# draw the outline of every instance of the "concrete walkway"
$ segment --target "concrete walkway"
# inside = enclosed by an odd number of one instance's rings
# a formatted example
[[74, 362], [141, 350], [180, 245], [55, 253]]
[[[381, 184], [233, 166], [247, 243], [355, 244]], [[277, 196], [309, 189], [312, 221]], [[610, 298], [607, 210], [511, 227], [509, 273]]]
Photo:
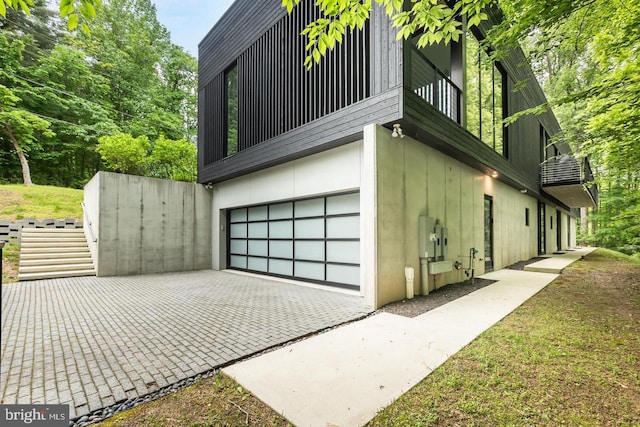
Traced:
[[[299, 427], [316, 426], [332, 426], [349, 427], [363, 425], [375, 416], [377, 412], [406, 392], [454, 354], [471, 342], [481, 333], [499, 321], [554, 280], [557, 274], [511, 270], [504, 269], [481, 276], [498, 282], [415, 318], [407, 318], [387, 313], [382, 313], [249, 360], [227, 367], [224, 371], [274, 409]], [[593, 249], [575, 251], [574, 261]]]
[[367, 313], [362, 297], [214, 270], [187, 273], [105, 278], [88, 277], [2, 284], [2, 297], [0, 402], [6, 404], [69, 403], [72, 418], [130, 399], [139, 397], [221, 365], [313, 332], [361, 317]]
[[524, 269], [525, 271], [538, 272], [542, 272], [560, 274], [564, 268], [579, 259], [587, 253], [593, 250], [593, 248], [587, 249], [571, 250], [561, 254], [557, 254], [549, 256], [542, 260], [528, 265]]

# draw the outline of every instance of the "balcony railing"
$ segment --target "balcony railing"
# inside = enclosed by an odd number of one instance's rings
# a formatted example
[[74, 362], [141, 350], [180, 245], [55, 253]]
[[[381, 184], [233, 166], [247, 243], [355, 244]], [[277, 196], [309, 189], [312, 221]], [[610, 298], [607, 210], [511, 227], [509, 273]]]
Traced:
[[427, 102], [436, 108], [445, 115], [459, 124], [461, 124], [461, 103], [462, 91], [423, 54], [418, 49], [416, 46], [411, 45], [411, 63], [410, 80], [409, 84], [413, 92]]
[[588, 159], [586, 157], [579, 159], [573, 156], [563, 155], [564, 156], [554, 157], [547, 160], [541, 165], [541, 184], [544, 191], [552, 195], [565, 204], [570, 207], [575, 208], [579, 207], [596, 206], [598, 201], [598, 191]]

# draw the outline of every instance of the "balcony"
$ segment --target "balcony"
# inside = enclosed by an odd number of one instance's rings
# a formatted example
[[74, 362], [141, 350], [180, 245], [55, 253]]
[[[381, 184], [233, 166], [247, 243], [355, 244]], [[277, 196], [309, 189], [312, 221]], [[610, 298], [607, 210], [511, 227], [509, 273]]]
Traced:
[[411, 45], [410, 49], [411, 61], [411, 65], [408, 85], [414, 93], [425, 101], [433, 106], [456, 123], [461, 124], [461, 107], [462, 91], [458, 88], [454, 82], [441, 71], [423, 54], [419, 50], [416, 46]]
[[593, 181], [593, 175], [587, 158], [579, 159], [575, 157], [567, 155], [547, 159], [541, 166], [541, 182], [542, 190], [571, 208], [592, 207], [596, 207], [598, 202], [598, 190], [596, 185]]

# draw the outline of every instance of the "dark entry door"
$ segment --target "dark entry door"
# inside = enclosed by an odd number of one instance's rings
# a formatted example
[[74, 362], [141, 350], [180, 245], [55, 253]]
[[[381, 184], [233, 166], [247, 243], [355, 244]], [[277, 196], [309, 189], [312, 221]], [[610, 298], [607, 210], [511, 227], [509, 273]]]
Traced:
[[561, 212], [557, 211], [556, 225], [557, 227], [556, 233], [557, 235], [557, 251], [561, 251], [562, 249], [562, 241], [561, 243], [562, 237], [562, 231], [561, 223], [562, 225], [561, 216]]
[[546, 253], [546, 207], [544, 203], [539, 203], [538, 206], [538, 253], [541, 255]]
[[493, 200], [491, 196], [485, 195], [484, 202], [484, 239], [485, 271], [492, 271], [494, 266], [493, 258], [494, 254], [494, 241], [493, 218]]

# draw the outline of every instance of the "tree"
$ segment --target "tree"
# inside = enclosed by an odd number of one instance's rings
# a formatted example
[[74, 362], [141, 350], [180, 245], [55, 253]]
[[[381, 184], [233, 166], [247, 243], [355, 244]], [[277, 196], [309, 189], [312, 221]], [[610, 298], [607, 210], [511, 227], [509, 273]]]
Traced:
[[592, 1], [546, 31], [534, 31], [525, 42], [524, 47], [532, 61], [534, 71], [540, 80], [564, 132], [553, 141], [567, 142], [578, 153], [589, 156], [596, 171], [596, 180], [600, 189], [600, 204], [589, 217], [590, 223], [581, 229], [582, 238], [589, 243], [607, 247], [619, 248], [625, 245], [635, 245], [637, 252], [640, 248], [640, 218], [638, 214], [640, 186], [640, 101], [640, 65], [637, 47], [640, 43], [640, 22], [636, 19], [640, 11], [640, 2], [616, 2]]
[[[163, 135], [172, 140], [195, 141], [197, 116], [197, 65], [195, 59], [170, 42], [167, 30], [157, 20], [153, 4], [147, 0], [113, 0], [106, 4], [92, 23], [91, 37], [79, 32], [62, 35], [46, 33], [46, 29], [54, 26], [43, 0], [36, 0], [29, 15], [11, 10], [6, 14], [10, 19], [0, 21], [0, 82], [20, 99], [20, 108], [47, 119], [55, 137], [37, 139], [29, 147], [29, 163], [34, 181], [44, 180], [60, 186], [81, 187], [99, 170], [104, 167], [96, 148], [100, 136], [127, 133], [135, 137], [146, 135], [151, 142]], [[11, 144], [0, 144], [0, 180], [11, 182], [18, 180], [21, 168]]]
[[131, 134], [119, 134], [100, 137], [97, 150], [108, 169], [118, 172], [160, 178], [194, 182], [197, 174], [197, 158], [195, 146], [186, 140], [171, 140], [161, 136], [152, 145], [146, 136], [133, 137]]
[[[0, 56], [5, 66], [0, 72], [0, 83], [10, 88], [14, 95], [21, 99], [21, 108], [50, 121], [50, 129], [55, 133], [55, 137], [40, 139], [31, 145], [29, 160], [34, 180], [45, 180], [53, 184], [78, 187], [83, 185], [98, 170], [99, 158], [95, 151], [98, 136], [103, 133], [114, 133], [118, 130], [110, 116], [109, 110], [103, 106], [105, 95], [109, 90], [108, 81], [93, 73], [91, 64], [80, 50], [64, 44], [56, 44], [51, 51], [37, 50], [34, 38], [29, 34], [22, 35], [3, 30], [0, 34]], [[5, 178], [9, 171], [4, 171]], [[34, 56], [26, 55], [35, 52]]]
[[151, 146], [149, 139], [145, 136], [140, 136], [136, 138], [129, 134], [120, 134], [105, 136], [99, 138], [99, 143], [96, 150], [101, 156], [106, 166], [113, 171], [130, 174], [138, 174], [142, 175], [146, 172]]
[[[171, 79], [167, 68], [178, 62], [176, 50], [181, 50], [171, 44], [168, 31], [158, 22], [155, 8], [149, 0], [112, 0], [102, 8], [101, 12], [92, 23], [92, 32], [90, 37], [79, 33], [76, 40], [78, 47], [94, 60], [94, 72], [105, 78], [109, 83], [108, 103], [119, 113], [117, 122], [122, 131], [136, 136], [145, 135], [154, 140], [163, 134], [172, 139], [180, 139], [185, 137], [184, 123], [182, 106], [185, 101], [189, 104], [194, 104], [196, 99], [188, 100], [188, 92], [195, 92], [196, 82], [195, 77], [181, 77], [178, 72]], [[195, 72], [195, 65], [189, 64], [184, 66]], [[188, 114], [195, 118], [195, 107]], [[183, 86], [189, 88], [180, 93]], [[179, 70], [182, 65], [173, 67]]]
[[[81, 0], [77, 2], [74, 0], [61, 0], [59, 8], [61, 18], [66, 18], [69, 30], [75, 30], [81, 23], [81, 28], [88, 33], [89, 29], [87, 22], [96, 17], [97, 10], [101, 8], [102, 4], [101, 0]], [[0, 15], [6, 18], [7, 12], [7, 8], [17, 10], [21, 10], [27, 14], [31, 14], [31, 9], [34, 5], [34, 0], [0, 0]]]
[[191, 182], [195, 181], [197, 174], [197, 153], [194, 145], [184, 139], [175, 141], [167, 139], [162, 135], [159, 139], [154, 142], [152, 152], [150, 158], [149, 175], [161, 178]]
[[31, 35], [34, 39], [34, 44], [38, 50], [50, 50], [59, 42], [62, 31], [61, 25], [57, 21], [52, 19], [55, 12], [47, 8], [47, 4], [46, 0], [34, 0], [28, 15], [20, 11], [10, 9], [6, 11], [6, 15], [4, 20], [0, 20], [0, 28], [3, 32], [8, 31], [16, 34]]
[[10, 141], [21, 164], [23, 176], [23, 181], [25, 185], [32, 185], [31, 174], [27, 158], [27, 154], [31, 145], [39, 135], [46, 137], [53, 136], [53, 134], [49, 129], [51, 123], [27, 111], [15, 107], [21, 100], [10, 91], [7, 87], [0, 85], [0, 132]]
[[[459, 16], [465, 16], [469, 26], [474, 26], [487, 19], [486, 8], [493, 0], [461, 0], [450, 2], [450, 6], [442, 2], [427, 0], [415, 0], [410, 10], [404, 10], [404, 0], [373, 0], [377, 4], [384, 7], [386, 13], [393, 21], [393, 25], [398, 28], [398, 38], [406, 39], [417, 34], [421, 34], [418, 43], [418, 48], [441, 42], [448, 43], [452, 40], [457, 41], [464, 31]], [[324, 0], [318, 3], [325, 17], [310, 23], [302, 33], [309, 40], [306, 47], [308, 54], [305, 60], [306, 68], [311, 68], [314, 62], [318, 63], [328, 50], [332, 50], [336, 44], [341, 42], [346, 32], [361, 29], [370, 17], [372, 6], [372, 0]], [[299, 4], [301, 0], [282, 0], [282, 5], [291, 13], [294, 7]]]

